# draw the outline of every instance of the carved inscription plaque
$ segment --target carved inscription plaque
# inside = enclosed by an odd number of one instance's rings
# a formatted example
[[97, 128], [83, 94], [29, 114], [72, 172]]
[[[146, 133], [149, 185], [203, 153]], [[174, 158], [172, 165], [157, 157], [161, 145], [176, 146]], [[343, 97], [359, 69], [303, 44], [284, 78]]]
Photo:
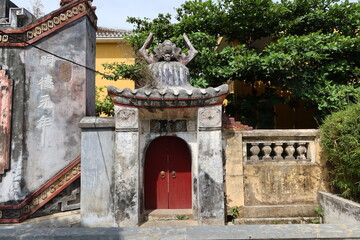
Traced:
[[59, 79], [64, 82], [70, 82], [72, 77], [72, 64], [68, 62], [62, 61], [59, 65], [59, 74], [60, 78]]
[[164, 120], [151, 120], [150, 123], [150, 131], [153, 132], [186, 132], [187, 130], [187, 121], [185, 120], [176, 120], [172, 121]]
[[199, 126], [202, 127], [221, 127], [221, 109], [218, 107], [211, 107], [207, 108], [204, 108], [199, 110]]
[[115, 114], [116, 120], [116, 128], [137, 128], [138, 126], [138, 111], [137, 109], [124, 107], [120, 108], [115, 107], [116, 116]]
[[4, 70], [0, 70], [0, 174], [4, 174], [5, 170], [9, 168], [9, 159], [10, 143], [11, 121], [12, 96], [12, 83], [10, 79], [8, 79]]

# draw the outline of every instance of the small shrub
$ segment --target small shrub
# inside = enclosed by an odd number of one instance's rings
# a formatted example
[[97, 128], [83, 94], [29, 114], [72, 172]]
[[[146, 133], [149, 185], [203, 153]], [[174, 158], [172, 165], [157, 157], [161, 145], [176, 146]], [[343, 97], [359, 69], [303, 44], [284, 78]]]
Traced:
[[176, 215], [176, 218], [179, 220], [187, 220], [190, 218], [188, 216], [184, 215]]
[[316, 214], [320, 217], [324, 217], [324, 212], [321, 207], [315, 207], [314, 210]]
[[355, 201], [360, 202], [360, 101], [356, 104], [352, 105], [341, 111], [334, 113], [327, 118], [321, 128], [321, 139], [323, 148], [328, 161], [332, 165], [331, 176], [332, 180], [331, 182], [339, 191], [345, 197]]
[[96, 97], [95, 101], [96, 107], [96, 115], [98, 116], [103, 115], [110, 116], [114, 116], [114, 106], [112, 101], [109, 95], [105, 95], [106, 96], [102, 97], [101, 94], [105, 94], [105, 91], [103, 87], [96, 87]]
[[234, 219], [238, 217], [239, 215], [240, 207], [238, 206], [234, 206], [232, 207], [231, 208], [231, 215], [233, 218]]

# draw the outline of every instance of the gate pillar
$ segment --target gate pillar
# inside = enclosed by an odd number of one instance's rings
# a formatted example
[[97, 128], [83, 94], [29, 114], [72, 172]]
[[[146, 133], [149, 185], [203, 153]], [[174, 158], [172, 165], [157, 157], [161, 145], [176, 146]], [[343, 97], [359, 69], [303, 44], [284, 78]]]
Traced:
[[224, 193], [224, 184], [222, 154], [222, 145], [221, 141], [222, 135], [221, 131], [222, 115], [221, 105], [216, 106], [199, 108], [198, 113], [198, 147], [199, 177], [198, 181], [199, 197], [199, 208], [198, 213], [199, 223], [203, 225], [223, 225], [224, 223], [225, 212]]
[[115, 156], [113, 170], [114, 192], [113, 190], [114, 208], [114, 212], [116, 224], [120, 227], [136, 226], [140, 223], [139, 188], [140, 185], [139, 180], [139, 160], [138, 156], [139, 140], [139, 116], [137, 108], [115, 106]]

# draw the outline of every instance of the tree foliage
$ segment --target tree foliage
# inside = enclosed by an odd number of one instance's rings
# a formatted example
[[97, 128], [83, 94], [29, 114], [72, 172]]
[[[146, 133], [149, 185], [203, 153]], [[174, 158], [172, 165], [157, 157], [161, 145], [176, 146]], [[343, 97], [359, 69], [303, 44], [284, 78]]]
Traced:
[[333, 113], [332, 115], [328, 116], [321, 127], [321, 138], [323, 148], [328, 160], [333, 167], [332, 174], [332, 183], [340, 192], [343, 196], [351, 199], [360, 202], [360, 113], [360, 101], [356, 104], [352, 105], [341, 111]]
[[[307, 101], [319, 110], [321, 118], [333, 111], [343, 108], [359, 94], [360, 78], [360, 46], [359, 34], [360, 24], [360, 3], [340, 2], [336, 0], [283, 0], [277, 3], [270, 0], [220, 0], [216, 2], [209, 0], [187, 1], [178, 8], [176, 17], [177, 23], [172, 23], [171, 14], [160, 14], [153, 20], [130, 17], [127, 21], [135, 25], [135, 30], [127, 38], [136, 51], [140, 48], [150, 32], [154, 33], [154, 46], [166, 39], [170, 39], [178, 46], [184, 49], [181, 35], [186, 32], [194, 46], [199, 52], [198, 56], [189, 66], [192, 84], [198, 87], [217, 86], [229, 80], [237, 79], [253, 85], [260, 80], [266, 85], [266, 96], [255, 101], [271, 100], [278, 99], [278, 95], [274, 89], [291, 91], [284, 101], [300, 99]], [[119, 78], [126, 77], [136, 80], [141, 78], [135, 66], [129, 67], [122, 64], [111, 64], [107, 67]], [[256, 48], [254, 44], [258, 40], [269, 36], [272, 41], [263, 49]], [[224, 37], [228, 42], [228, 47], [216, 49], [218, 37]], [[248, 102], [252, 101], [249, 96]]]
[[43, 5], [41, 0], [30, 0], [31, 8], [31, 10], [32, 14], [36, 17], [34, 18], [39, 18], [43, 16], [44, 14], [45, 13], [41, 10], [44, 8], [44, 5]]

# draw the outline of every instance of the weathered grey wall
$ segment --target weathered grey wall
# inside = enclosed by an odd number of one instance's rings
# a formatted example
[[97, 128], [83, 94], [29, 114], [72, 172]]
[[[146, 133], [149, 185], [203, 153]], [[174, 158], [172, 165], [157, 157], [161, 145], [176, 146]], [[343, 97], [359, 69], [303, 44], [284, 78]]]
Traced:
[[199, 209], [198, 213], [199, 223], [203, 225], [223, 225], [225, 222], [225, 198], [224, 177], [223, 156], [222, 133], [221, 129], [222, 121], [222, 108], [221, 104], [216, 106], [206, 107], [202, 107], [198, 109], [198, 130], [197, 134], [198, 152], [198, 193]]
[[[77, 125], [86, 114], [86, 69], [55, 57], [31, 47], [29, 47], [26, 52], [25, 56], [26, 68], [26, 83], [28, 87], [28, 93], [29, 97], [25, 110], [28, 115], [26, 119], [27, 132], [26, 137], [26, 145], [28, 153], [24, 178], [27, 189], [32, 192], [38, 188], [63, 168], [80, 155], [80, 129]], [[44, 40], [40, 41], [37, 46], [43, 49], [49, 49], [51, 52], [86, 66], [87, 60], [87, 46], [88, 38], [83, 36], [88, 30], [88, 25], [86, 17], [67, 26], [57, 33]], [[52, 79], [52, 86], [45, 84]], [[48, 62], [44, 63], [45, 58]], [[50, 62], [52, 57], [53, 63]]]
[[320, 205], [322, 210], [324, 214], [323, 219], [324, 223], [329, 224], [355, 224], [360, 225], [360, 204], [343, 198], [330, 193], [323, 192], [319, 192], [318, 196]]
[[199, 152], [198, 160], [199, 164], [198, 165], [198, 180], [199, 202], [199, 223], [203, 225], [223, 225], [225, 221], [225, 203], [223, 167], [223, 155], [221, 141], [221, 130], [217, 131], [199, 131], [197, 136], [198, 140], [198, 154]]
[[79, 126], [82, 128], [82, 137], [81, 141], [82, 149], [81, 155], [82, 159], [81, 190], [81, 224], [85, 227], [103, 227], [116, 226], [114, 217], [113, 190], [114, 179], [112, 177], [114, 158], [114, 118], [85, 117], [81, 122]]
[[[95, 116], [96, 112], [95, 103], [95, 73], [91, 70], [87, 69], [85, 78], [86, 80], [86, 116]], [[89, 68], [95, 69], [96, 51], [96, 41], [93, 39], [96, 39], [96, 32], [93, 27], [91, 22], [87, 21], [86, 22], [86, 28], [87, 32], [86, 37], [86, 66], [91, 67]]]
[[[0, 184], [0, 202], [9, 204], [23, 199], [42, 185], [77, 157], [80, 156], [80, 136], [81, 132], [78, 124], [84, 116], [95, 112], [94, 100], [90, 100], [94, 95], [94, 74], [84, 68], [58, 58], [33, 47], [23, 48], [1, 48], [0, 64], [5, 69], [9, 70], [9, 74], [14, 83], [12, 123], [12, 134], [10, 170], [3, 175]], [[94, 59], [95, 49], [95, 29], [86, 17], [85, 17], [67, 25], [60, 30], [36, 42], [36, 46], [73, 61], [91, 68], [95, 67]]]
[[115, 148], [114, 165], [112, 175], [114, 179], [114, 205], [115, 219], [117, 226], [124, 227], [137, 226], [141, 222], [140, 217], [140, 179], [139, 174], [140, 170], [139, 149], [139, 116], [137, 108], [120, 107], [115, 105]]

